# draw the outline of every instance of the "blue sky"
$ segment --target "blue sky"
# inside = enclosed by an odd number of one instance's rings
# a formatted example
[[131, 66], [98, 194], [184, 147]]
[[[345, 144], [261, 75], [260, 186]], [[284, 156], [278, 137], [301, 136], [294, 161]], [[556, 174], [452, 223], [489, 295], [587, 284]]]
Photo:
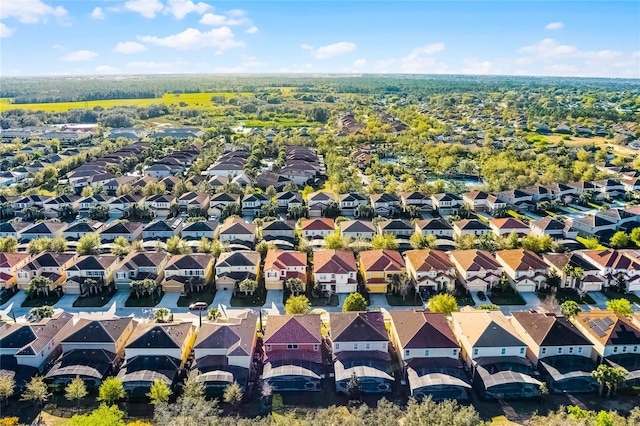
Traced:
[[3, 0], [0, 9], [0, 75], [129, 74], [158, 73], [378, 73], [473, 74], [626, 77], [640, 78], [640, 2], [579, 2], [467, 1], [459, 2], [271, 1], [126, 0], [122, 1]]

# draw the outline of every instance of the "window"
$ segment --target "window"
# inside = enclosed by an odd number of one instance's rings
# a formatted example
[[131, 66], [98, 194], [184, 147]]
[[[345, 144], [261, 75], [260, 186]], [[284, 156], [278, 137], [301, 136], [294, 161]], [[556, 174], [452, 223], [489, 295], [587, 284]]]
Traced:
[[453, 355], [456, 356], [458, 355], [458, 351], [457, 349], [453, 349]]
[[558, 347], [557, 352], [559, 354], [561, 354], [563, 349], [562, 347]]
[[525, 352], [525, 348], [523, 347], [524, 348], [520, 348], [520, 354], [524, 354]]
[[410, 355], [410, 350], [406, 349], [408, 350], [405, 350], [405, 357], [409, 357]]
[[296, 344], [288, 344], [287, 347], [287, 349], [292, 350], [296, 350], [298, 349], [298, 345]]
[[267, 351], [271, 351], [271, 344], [267, 344]]
[[340, 345], [339, 343], [335, 343], [335, 350], [339, 350], [340, 349]]
[[638, 346], [634, 346], [633, 351], [633, 352], [637, 352], [638, 348]]
[[427, 357], [429, 356], [430, 352], [429, 348], [428, 350], [427, 348], [424, 352], [424, 356]]
[[616, 345], [613, 349], [614, 354], [615, 353], [618, 352], [618, 348]]
[[501, 348], [501, 355], [505, 355], [506, 353], [506, 348]]
[[546, 347], [544, 347], [541, 349], [541, 353], [544, 354], [546, 354], [546, 349], [547, 351]]
[[354, 350], [358, 350], [358, 343], [354, 343], [353, 348]]
[[314, 351], [318, 351], [319, 347], [319, 346], [318, 344], [314, 344]]
[[582, 347], [578, 347], [578, 353], [582, 353], [583, 349]]
[[622, 348], [622, 352], [626, 352], [627, 348], [628, 347], [624, 346]]
[[574, 350], [574, 349], [573, 347], [569, 347], [569, 353], [572, 354], [573, 354]]
[[370, 343], [365, 343], [365, 349], [368, 350], [370, 349]]
[[478, 349], [476, 348], [474, 348], [473, 353], [474, 357], [476, 355], [478, 355]]

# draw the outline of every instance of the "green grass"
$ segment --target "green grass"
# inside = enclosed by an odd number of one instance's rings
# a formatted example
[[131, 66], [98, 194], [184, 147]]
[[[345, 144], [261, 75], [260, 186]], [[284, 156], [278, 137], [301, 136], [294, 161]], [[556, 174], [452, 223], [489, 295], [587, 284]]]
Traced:
[[285, 118], [276, 118], [273, 120], [257, 120], [253, 119], [243, 120], [244, 126], [249, 127], [273, 127], [277, 128], [288, 127], [321, 127], [323, 124], [316, 122], [310, 122], [306, 120], [299, 119]]
[[510, 288], [503, 292], [498, 289], [493, 289], [490, 296], [488, 297], [492, 304], [499, 305], [526, 305], [526, 303], [522, 297], [512, 289]]
[[52, 306], [59, 301], [63, 294], [59, 294], [56, 292], [52, 292], [46, 297], [40, 297], [31, 299], [27, 298], [21, 305], [23, 307], [35, 307], [48, 306]]
[[597, 204], [590, 202], [589, 201], [588, 206], [589, 206], [596, 209], [599, 209], [603, 206], [598, 204]]
[[523, 215], [513, 210], [509, 210], [508, 209], [507, 214], [517, 219], [526, 219], [526, 216]]
[[[582, 237], [578, 236], [577, 238], [576, 236], [576, 241], [577, 241], [583, 245], [583, 246], [587, 247], [589, 239]], [[607, 248], [599, 243], [594, 249], [597, 250], [604, 250]]]
[[[594, 305], [596, 302], [587, 294], [581, 297], [578, 292], [572, 289], [567, 289], [559, 288], [555, 295], [558, 302], [560, 305], [566, 301], [573, 301], [579, 304]], [[542, 300], [551, 294], [549, 293], [537, 292], [538, 297]]]
[[191, 304], [199, 301], [203, 301], [210, 305], [214, 298], [216, 290], [215, 285], [211, 284], [207, 285], [203, 291], [191, 293], [187, 295], [180, 296], [177, 302], [177, 307], [187, 307]]
[[603, 291], [604, 295], [610, 299], [624, 299], [628, 300], [631, 304], [640, 304], [640, 298], [633, 293], [628, 293], [624, 294], [614, 289], [609, 288]]
[[93, 296], [87, 297], [83, 297], [79, 296], [73, 303], [73, 307], [102, 307], [106, 305], [110, 301], [114, 294], [106, 293], [105, 294], [101, 294]]
[[455, 295], [456, 301], [459, 307], [468, 306], [475, 306], [475, 302], [472, 297], [466, 294], [461, 294], [459, 293]]
[[339, 298], [337, 294], [332, 294], [328, 302], [326, 297], [322, 296], [318, 298], [315, 298], [311, 295], [307, 295], [312, 307], [323, 307], [330, 306], [334, 307], [339, 305]]
[[232, 307], [254, 307], [263, 306], [266, 301], [266, 290], [264, 285], [259, 285], [257, 290], [251, 295], [245, 296], [243, 292], [239, 292], [234, 296], [232, 296], [230, 303]]
[[[14, 104], [9, 100], [5, 98], [0, 103], [0, 112], [12, 109], [20, 109], [36, 111], [42, 110], [48, 112], [62, 112], [74, 108], [85, 108], [92, 109], [98, 106], [105, 108], [120, 106], [125, 106], [146, 107], [153, 104], [178, 105], [182, 102], [186, 103], [188, 108], [205, 109], [210, 109], [216, 106], [211, 101], [211, 96], [224, 96], [227, 98], [238, 97], [237, 93], [217, 92], [209, 92], [205, 93], [183, 94], [178, 95], [170, 94], [166, 94], [161, 98], [125, 99], [97, 100], [91, 101], [44, 103]], [[253, 94], [248, 92], [242, 92], [239, 96], [253, 96]]]
[[18, 294], [11, 291], [4, 291], [0, 292], [0, 305], [3, 305], [8, 302], [15, 294]]
[[402, 296], [398, 294], [387, 294], [386, 297], [388, 303], [392, 306], [423, 306], [423, 303], [419, 296], [416, 296], [414, 291], [406, 296], [405, 300], [403, 300]]
[[135, 293], [131, 293], [129, 297], [125, 302], [125, 307], [155, 307], [161, 301], [162, 297], [155, 294], [151, 296], [144, 296], [136, 299]]

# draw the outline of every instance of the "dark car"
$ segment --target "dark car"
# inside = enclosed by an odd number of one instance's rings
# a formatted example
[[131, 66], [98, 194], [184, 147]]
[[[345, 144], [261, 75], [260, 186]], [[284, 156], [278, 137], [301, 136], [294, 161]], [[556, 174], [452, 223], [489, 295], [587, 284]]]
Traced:
[[487, 299], [485, 293], [482, 291], [478, 291], [477, 294], [478, 298], [482, 301], [486, 301]]
[[197, 301], [197, 302], [190, 304], [189, 307], [190, 310], [200, 311], [205, 310], [208, 308], [208, 304], [206, 302], [202, 301]]

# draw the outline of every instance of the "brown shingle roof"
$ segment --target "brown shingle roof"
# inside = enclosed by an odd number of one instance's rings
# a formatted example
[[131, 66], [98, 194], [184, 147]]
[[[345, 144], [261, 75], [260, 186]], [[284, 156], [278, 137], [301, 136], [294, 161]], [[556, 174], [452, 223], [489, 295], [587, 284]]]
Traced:
[[322, 250], [314, 252], [314, 273], [319, 273], [344, 274], [357, 271], [355, 258], [353, 252], [345, 250]]
[[175, 323], [161, 324], [155, 323], [139, 324], [132, 335], [126, 348], [138, 348], [142, 349], [147, 348], [159, 349], [170, 348], [182, 348], [194, 327], [191, 322], [182, 322], [180, 323]]
[[264, 339], [264, 344], [286, 344], [290, 343], [305, 344], [320, 344], [322, 340], [321, 329], [321, 320], [320, 315], [312, 314], [306, 314], [304, 315], [280, 315], [270, 316], [265, 330]]
[[518, 337], [516, 330], [506, 317], [501, 311], [484, 311], [472, 309], [452, 313], [453, 321], [457, 323], [472, 347], [501, 347], [526, 346]]
[[552, 313], [542, 313], [529, 310], [511, 312], [513, 320], [518, 322], [533, 340], [540, 346], [591, 345], [587, 338], [565, 317], [559, 317]]
[[473, 250], [455, 250], [450, 252], [450, 256], [466, 271], [493, 270], [497, 270], [501, 267], [494, 257], [489, 251], [472, 249]]
[[424, 250], [412, 250], [405, 252], [405, 256], [408, 262], [414, 267], [416, 271], [447, 270], [454, 268], [450, 260], [443, 251], [426, 249]]
[[388, 334], [384, 322], [383, 316], [381, 312], [345, 312], [343, 313], [330, 313], [330, 323], [332, 340], [335, 342], [351, 342], [388, 341]]
[[393, 326], [400, 342], [402, 349], [443, 348], [459, 348], [458, 343], [444, 315], [440, 313], [436, 313], [428, 311], [408, 310], [390, 311]]
[[394, 250], [372, 250], [370, 251], [364, 251], [359, 254], [360, 262], [365, 271], [369, 272], [400, 271], [405, 267], [405, 263], [400, 253]]
[[580, 325], [596, 340], [604, 345], [617, 345], [640, 344], [640, 330], [632, 324], [631, 320], [618, 315], [611, 311], [605, 310], [594, 309], [589, 312], [581, 312], [575, 317], [576, 322]]
[[496, 259], [503, 262], [514, 270], [522, 271], [531, 270], [545, 270], [549, 268], [542, 259], [532, 251], [521, 249], [515, 249], [513, 250], [503, 250], [496, 253]]

